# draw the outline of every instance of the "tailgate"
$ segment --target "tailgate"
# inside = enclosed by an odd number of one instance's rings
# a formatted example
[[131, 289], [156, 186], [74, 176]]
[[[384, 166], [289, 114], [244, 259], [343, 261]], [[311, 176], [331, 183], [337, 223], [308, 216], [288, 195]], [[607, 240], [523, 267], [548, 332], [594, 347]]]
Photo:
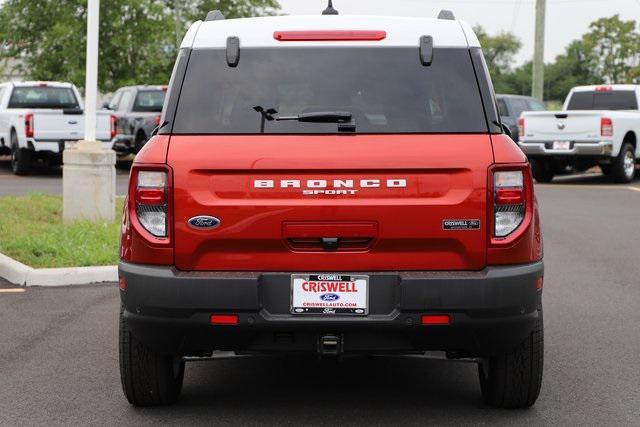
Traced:
[[[175, 263], [179, 270], [277, 271], [479, 270], [485, 266], [486, 240], [487, 169], [494, 160], [489, 135], [444, 136], [440, 135], [417, 135], [297, 136], [267, 135], [261, 136], [172, 136], [167, 160], [174, 172]], [[203, 214], [220, 219], [220, 227], [198, 230], [188, 225], [190, 219]], [[479, 226], [464, 230], [443, 226], [446, 220], [479, 220]]]
[[598, 142], [601, 138], [601, 122], [602, 112], [596, 111], [560, 111], [556, 112], [532, 112], [522, 113], [525, 120], [525, 136], [521, 142], [544, 142], [560, 140], [569, 141]]
[[[84, 115], [75, 113], [69, 114], [61, 110], [50, 110], [46, 111], [34, 111], [34, 139], [42, 141], [50, 140], [53, 141], [74, 141], [84, 139]], [[106, 141], [110, 140], [110, 114], [98, 113], [97, 116], [96, 139]]]

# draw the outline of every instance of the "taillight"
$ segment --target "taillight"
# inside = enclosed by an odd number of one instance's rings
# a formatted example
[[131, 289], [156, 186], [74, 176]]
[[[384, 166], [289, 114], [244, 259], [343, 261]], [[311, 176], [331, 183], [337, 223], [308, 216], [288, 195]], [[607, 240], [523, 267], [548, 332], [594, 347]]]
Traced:
[[146, 171], [142, 170], [137, 172], [135, 191], [135, 210], [137, 218], [142, 227], [152, 235], [159, 238], [164, 238], [168, 236], [168, 181], [167, 172], [163, 171]]
[[521, 138], [525, 136], [525, 119], [523, 118], [519, 118], [518, 122], [518, 126], [519, 136]]
[[118, 118], [115, 116], [111, 116], [111, 139], [115, 138], [118, 133]]
[[518, 170], [510, 171], [503, 170], [499, 171], [495, 171], [493, 176], [494, 180], [493, 187], [494, 191], [493, 200], [494, 224], [493, 237], [501, 239], [506, 237], [513, 233], [524, 221], [526, 210], [526, 205], [525, 182], [524, 175], [522, 170]]
[[598, 86], [600, 87], [596, 87], [596, 92], [610, 92], [614, 89], [613, 88], [612, 86]]
[[604, 137], [612, 137], [614, 132], [612, 119], [603, 117], [602, 119], [601, 117], [601, 136]]
[[34, 118], [32, 113], [30, 113], [25, 115], [25, 134], [27, 138], [32, 138], [34, 135]]
[[154, 124], [157, 126], [159, 126], [161, 122], [161, 116], [159, 115], [154, 117]]

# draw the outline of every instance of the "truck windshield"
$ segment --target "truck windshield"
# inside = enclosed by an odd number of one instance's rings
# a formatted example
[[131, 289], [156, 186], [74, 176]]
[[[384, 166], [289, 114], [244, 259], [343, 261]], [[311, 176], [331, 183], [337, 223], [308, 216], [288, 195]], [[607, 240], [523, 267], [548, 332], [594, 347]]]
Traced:
[[162, 90], [139, 90], [134, 101], [133, 112], [161, 112], [163, 107], [166, 91]]
[[30, 86], [28, 87], [14, 87], [8, 106], [8, 108], [54, 109], [79, 109], [79, 104], [72, 88], [40, 86]]
[[584, 92], [574, 92], [569, 102], [567, 109], [570, 110], [638, 110], [638, 104], [635, 91], [611, 91], [607, 92], [589, 91]]
[[489, 133], [481, 96], [469, 50], [457, 48], [435, 48], [432, 66], [422, 66], [416, 48], [349, 48], [302, 47], [298, 48], [247, 48], [242, 50], [238, 67], [228, 67], [225, 49], [201, 49], [192, 51], [178, 103], [173, 129], [175, 134], [252, 134], [264, 132], [286, 134], [337, 133], [339, 125], [325, 120], [312, 121], [268, 120], [264, 123], [254, 107], [276, 111], [278, 117], [295, 116], [319, 112], [350, 112], [357, 133]]

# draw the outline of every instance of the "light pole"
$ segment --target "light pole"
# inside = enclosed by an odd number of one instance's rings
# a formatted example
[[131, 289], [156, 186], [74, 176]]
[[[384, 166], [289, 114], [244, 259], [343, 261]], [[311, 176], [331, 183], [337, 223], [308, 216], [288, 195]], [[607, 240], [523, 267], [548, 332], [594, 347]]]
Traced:
[[536, 5], [535, 45], [533, 63], [532, 90], [532, 96], [542, 101], [544, 100], [544, 54], [545, 32], [546, 4], [546, 0], [537, 0]]
[[95, 221], [113, 221], [115, 216], [115, 151], [102, 149], [102, 143], [96, 140], [98, 60], [99, 44], [99, 0], [88, 0], [87, 19], [86, 71], [84, 117], [85, 133], [83, 141], [79, 141], [76, 147], [70, 147], [63, 152], [63, 218], [65, 222], [69, 222], [80, 219]]

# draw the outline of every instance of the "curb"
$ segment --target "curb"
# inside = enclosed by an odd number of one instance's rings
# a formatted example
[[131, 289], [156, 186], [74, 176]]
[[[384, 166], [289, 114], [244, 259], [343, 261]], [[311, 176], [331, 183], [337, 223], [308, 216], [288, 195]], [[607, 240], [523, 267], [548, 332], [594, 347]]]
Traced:
[[19, 262], [7, 256], [0, 253], [0, 276], [9, 282], [16, 285], [23, 286], [34, 286], [49, 287], [79, 285], [95, 284], [107, 282], [118, 282], [118, 276], [117, 266], [82, 267], [62, 268], [53, 268], [35, 269]]

